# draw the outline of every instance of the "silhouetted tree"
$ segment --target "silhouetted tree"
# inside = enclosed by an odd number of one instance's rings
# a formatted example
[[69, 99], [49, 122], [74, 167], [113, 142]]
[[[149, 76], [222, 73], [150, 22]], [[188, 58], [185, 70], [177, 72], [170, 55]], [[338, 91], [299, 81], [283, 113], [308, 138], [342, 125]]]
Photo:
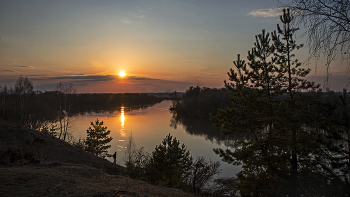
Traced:
[[150, 155], [149, 153], [145, 151], [143, 147], [139, 148], [140, 149], [137, 148], [131, 133], [126, 144], [125, 157], [125, 164], [127, 168], [128, 173], [131, 178], [137, 178], [142, 180], [146, 180], [146, 171], [148, 164], [149, 166]]
[[136, 153], [136, 145], [133, 138], [132, 133], [131, 133], [126, 143], [125, 156], [125, 161], [126, 159], [125, 163], [127, 167], [128, 163], [132, 163], [133, 161], [133, 159]]
[[28, 80], [27, 76], [25, 77], [24, 77], [21, 75], [20, 75], [15, 84], [15, 92], [18, 97], [19, 104], [20, 108], [20, 122], [23, 123], [27, 117], [28, 113], [29, 98], [29, 94], [33, 93], [33, 84], [32, 82]]
[[[239, 57], [234, 63], [236, 70], [231, 69], [228, 74], [232, 83], [225, 83], [226, 87], [232, 91], [231, 100], [236, 107], [219, 111], [217, 116], [212, 118], [214, 124], [222, 129], [224, 133], [243, 132], [250, 132], [253, 138], [239, 142], [241, 146], [233, 151], [218, 149], [214, 151], [222, 156], [224, 161], [238, 165], [242, 164], [242, 171], [237, 175], [239, 180], [237, 188], [242, 196], [280, 196], [319, 195], [331, 188], [325, 187], [329, 180], [324, 172], [325, 168], [320, 167], [328, 162], [318, 155], [326, 153], [318, 141], [322, 134], [313, 128], [319, 123], [307, 112], [313, 105], [314, 97], [319, 95], [315, 92], [320, 86], [303, 79], [311, 70], [301, 68], [301, 63], [296, 59], [292, 60], [291, 51], [300, 48], [293, 39], [293, 33], [297, 30], [289, 27], [292, 17], [288, 11], [284, 10], [281, 20], [283, 24], [283, 28], [278, 27], [278, 33], [274, 32], [271, 37], [264, 31], [256, 37], [255, 47], [248, 54], [248, 64]], [[269, 44], [271, 39], [274, 44]]]
[[107, 149], [111, 147], [111, 145], [106, 145], [114, 138], [107, 136], [109, 135], [111, 131], [106, 129], [108, 128], [103, 126], [103, 121], [100, 122], [98, 119], [94, 122], [91, 122], [90, 126], [91, 125], [87, 131], [87, 137], [85, 141], [85, 150], [93, 153], [98, 156], [103, 157], [103, 158], [108, 155], [108, 153]]
[[187, 187], [186, 181], [190, 175], [190, 171], [192, 163], [192, 157], [184, 144], [180, 145], [180, 141], [168, 134], [160, 145], [156, 147], [152, 154], [148, 167], [147, 171], [148, 177], [151, 183], [155, 183], [160, 185], [179, 188]]
[[306, 30], [304, 34], [307, 38], [307, 43], [309, 47], [309, 51], [310, 55], [309, 59], [314, 58], [319, 59], [326, 58], [327, 79], [325, 83], [327, 91], [330, 91], [329, 86], [330, 63], [334, 60], [340, 57], [342, 61], [350, 58], [348, 52], [350, 48], [350, 20], [349, 16], [350, 12], [350, 4], [349, 0], [293, 0], [284, 5], [289, 7], [294, 11], [296, 18], [296, 23], [303, 26]]
[[193, 162], [191, 172], [189, 179], [189, 184], [192, 185], [193, 191], [195, 193], [201, 193], [204, 188], [208, 182], [212, 180], [213, 176], [218, 174], [219, 172], [220, 174], [220, 162], [210, 162], [206, 161], [204, 157], [199, 157]]
[[327, 65], [339, 55], [343, 56], [349, 51], [350, 43], [350, 2], [346, 0], [292, 0], [288, 6], [294, 11], [296, 18], [296, 23], [303, 24], [307, 31], [307, 42], [312, 56], [319, 58], [323, 55], [327, 58]]
[[73, 98], [72, 98], [76, 92], [76, 90], [73, 86], [73, 84], [70, 84], [66, 85], [61, 82], [57, 85], [56, 90], [58, 102], [58, 110], [59, 128], [60, 132], [58, 137], [61, 139], [66, 140], [71, 119], [70, 119], [72, 107]]

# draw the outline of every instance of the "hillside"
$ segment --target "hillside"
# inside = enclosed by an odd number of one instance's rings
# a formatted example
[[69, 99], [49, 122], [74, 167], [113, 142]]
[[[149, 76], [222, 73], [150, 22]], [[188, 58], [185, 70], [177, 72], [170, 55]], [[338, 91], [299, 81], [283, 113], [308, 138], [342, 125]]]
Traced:
[[100, 196], [186, 196], [192, 196], [178, 190], [154, 186], [144, 182], [130, 179], [126, 177], [126, 170], [123, 166], [114, 165], [108, 161], [69, 144], [52, 136], [44, 134], [34, 130], [26, 129], [12, 125], [0, 123], [0, 181], [3, 185], [0, 188], [0, 196]]

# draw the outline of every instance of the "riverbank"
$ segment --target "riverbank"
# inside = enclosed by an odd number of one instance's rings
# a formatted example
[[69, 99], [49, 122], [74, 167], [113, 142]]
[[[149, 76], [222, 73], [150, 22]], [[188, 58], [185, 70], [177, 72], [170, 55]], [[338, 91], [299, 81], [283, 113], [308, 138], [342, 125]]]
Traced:
[[192, 196], [181, 191], [169, 188], [159, 187], [148, 184], [144, 182], [127, 178], [125, 168], [118, 165], [114, 165], [110, 162], [69, 144], [50, 135], [44, 134], [37, 131], [23, 128], [18, 126], [0, 122], [0, 182], [3, 183], [0, 189], [0, 196]]

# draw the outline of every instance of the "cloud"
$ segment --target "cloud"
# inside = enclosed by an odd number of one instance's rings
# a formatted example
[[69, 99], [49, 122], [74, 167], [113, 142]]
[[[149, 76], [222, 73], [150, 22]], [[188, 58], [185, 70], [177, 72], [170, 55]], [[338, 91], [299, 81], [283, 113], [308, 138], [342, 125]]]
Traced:
[[263, 18], [270, 17], [277, 17], [281, 15], [282, 13], [282, 9], [284, 8], [271, 8], [267, 9], [262, 9], [254, 10], [247, 14], [252, 16], [255, 17], [265, 17]]
[[30, 77], [49, 77], [51, 75], [27, 75]]
[[105, 76], [99, 75], [81, 75], [77, 74], [79, 75], [71, 75], [56, 77], [41, 77], [34, 80], [53, 80], [68, 81], [73, 83], [78, 82], [99, 82], [116, 80], [118, 76], [114, 75], [103, 75]]
[[35, 67], [22, 65], [14, 64], [8, 64], [6, 65], [2, 65], [4, 69], [5, 68], [9, 68], [7, 69], [1, 70], [4, 72], [17, 72], [17, 69], [16, 68], [20, 69], [21, 68], [27, 68], [31, 69]]
[[139, 16], [135, 16], [135, 18], [139, 18], [143, 19], [146, 18], [146, 15], [137, 15]]
[[[54, 90], [56, 86], [59, 82], [66, 83], [71, 83], [78, 88], [78, 91], [87, 92], [157, 92], [172, 91], [176, 90], [179, 91], [183, 91], [187, 89], [190, 85], [196, 85], [195, 83], [187, 81], [177, 81], [154, 78], [135, 76], [129, 76], [121, 77], [118, 75], [89, 75], [75, 74], [60, 76], [41, 75], [30, 75], [30, 79], [34, 84], [36, 89], [42, 91], [50, 90]], [[6, 84], [10, 86], [14, 83], [15, 79], [16, 78], [6, 79], [0, 76], [0, 85]]]
[[[61, 81], [73, 83], [80, 83], [97, 82], [116, 81], [120, 80], [132, 82], [132, 81], [136, 82], [137, 81], [150, 81], [162, 83], [182, 83], [184, 82], [173, 81], [160, 79], [143, 77], [133, 76], [126, 76], [122, 78], [118, 75], [88, 75], [78, 74], [74, 74], [72, 75], [68, 75], [56, 77], [44, 76], [38, 76], [37, 78], [30, 78], [37, 81], [48, 81], [46, 80], [55, 81]], [[31, 75], [33, 76], [35, 77], [35, 75]]]
[[65, 76], [88, 76], [85, 74], [68, 74]]
[[125, 19], [121, 19], [120, 22], [123, 24], [130, 24], [133, 23], [129, 20]]
[[159, 80], [161, 79], [151, 78], [143, 77], [131, 76], [127, 76], [127, 79], [132, 80]]
[[24, 68], [30, 68], [30, 69], [35, 67], [22, 65], [13, 64], [11, 65], [6, 65], [10, 67]]
[[25, 68], [35, 68], [31, 66], [24, 66], [18, 65], [14, 67]]
[[173, 81], [169, 80], [157, 79], [145, 78], [143, 79], [139, 78], [141, 79], [131, 81], [130, 85], [132, 85], [128, 87], [134, 87], [135, 90], [139, 90], [135, 92], [140, 92], [140, 90], [144, 92], [171, 92], [175, 90], [178, 91], [184, 91], [190, 86], [195, 84], [188, 82]]

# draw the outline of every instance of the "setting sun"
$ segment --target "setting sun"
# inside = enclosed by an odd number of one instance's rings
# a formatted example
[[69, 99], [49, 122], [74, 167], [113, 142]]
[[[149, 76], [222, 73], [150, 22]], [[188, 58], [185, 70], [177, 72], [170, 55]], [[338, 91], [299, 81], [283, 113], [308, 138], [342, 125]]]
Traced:
[[122, 77], [126, 76], [124, 75], [126, 74], [122, 71], [118, 74]]

